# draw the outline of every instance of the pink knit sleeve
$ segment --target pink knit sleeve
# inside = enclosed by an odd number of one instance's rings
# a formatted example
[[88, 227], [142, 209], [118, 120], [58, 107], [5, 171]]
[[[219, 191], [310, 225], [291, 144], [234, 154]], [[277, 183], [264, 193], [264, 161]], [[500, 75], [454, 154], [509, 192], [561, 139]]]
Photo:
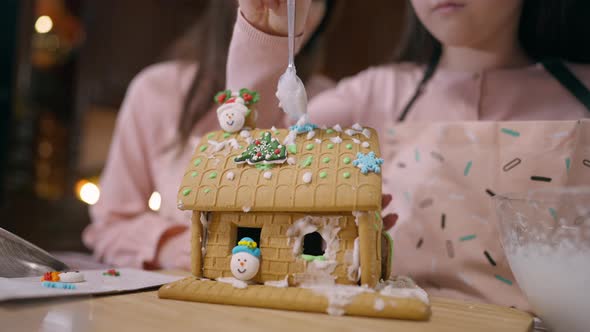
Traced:
[[140, 74], [130, 86], [119, 114], [107, 163], [101, 177], [101, 194], [98, 203], [90, 208], [92, 222], [83, 233], [83, 242], [93, 250], [96, 257], [109, 264], [140, 268], [155, 260], [160, 239], [165, 232], [179, 226], [148, 209], [147, 202], [154, 188], [150, 163], [156, 139], [153, 128], [155, 121], [146, 104], [149, 100], [145, 81]]
[[[258, 127], [265, 128], [282, 123], [287, 118], [278, 106], [278, 101], [275, 95], [277, 82], [280, 76], [285, 70], [287, 63], [288, 50], [286, 37], [273, 36], [262, 32], [251, 26], [239, 12], [238, 18], [235, 26], [228, 56], [227, 73], [227, 84], [230, 89], [238, 89], [244, 87], [257, 90], [261, 96], [261, 100], [258, 106], [260, 116], [257, 122]], [[344, 125], [348, 125], [356, 122], [363, 104], [366, 100], [366, 92], [371, 88], [367, 86], [367, 75], [361, 75], [341, 81], [335, 89], [330, 89], [320, 94], [309, 102], [308, 111], [310, 118], [314, 123], [327, 125], [339, 123]], [[297, 50], [301, 46], [302, 36], [297, 41]]]

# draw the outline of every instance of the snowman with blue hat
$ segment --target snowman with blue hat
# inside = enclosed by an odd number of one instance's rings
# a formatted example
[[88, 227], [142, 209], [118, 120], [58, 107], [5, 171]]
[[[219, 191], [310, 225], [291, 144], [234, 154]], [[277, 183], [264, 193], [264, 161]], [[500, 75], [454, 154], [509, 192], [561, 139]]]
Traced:
[[252, 239], [248, 237], [244, 237], [237, 243], [239, 244], [232, 249], [232, 256], [230, 264], [230, 268], [232, 273], [235, 278], [244, 281], [250, 281], [257, 273], [260, 266], [260, 250], [257, 246], [257, 243]]

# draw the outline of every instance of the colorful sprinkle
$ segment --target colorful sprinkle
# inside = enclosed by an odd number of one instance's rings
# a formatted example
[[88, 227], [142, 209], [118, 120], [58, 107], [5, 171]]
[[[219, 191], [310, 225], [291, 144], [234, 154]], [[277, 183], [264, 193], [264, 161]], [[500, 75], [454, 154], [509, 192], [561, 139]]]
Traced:
[[350, 164], [351, 160], [351, 158], [347, 157], [346, 156], [343, 160], [344, 164]]
[[199, 158], [197, 159], [193, 162], [194, 166], [199, 166], [201, 164], [202, 160]]
[[287, 149], [289, 153], [296, 154], [297, 150], [297, 145], [295, 144], [289, 144], [291, 145], [287, 145]]
[[420, 249], [423, 244], [423, 238], [420, 238], [417, 243], [416, 245], [416, 249]]
[[551, 178], [539, 176], [531, 176], [531, 180], [533, 181], [546, 182], [551, 182], [552, 180]]
[[193, 178], [197, 176], [198, 174], [199, 173], [195, 171], [191, 173], [191, 177], [193, 177]]
[[75, 284], [72, 283], [58, 282], [44, 281], [41, 283], [42, 287], [48, 288], [52, 288], [67, 289], [74, 290], [77, 288]]
[[488, 251], [484, 251], [484, 255], [485, 255], [489, 263], [493, 266], [497, 266], [497, 263], [496, 262], [489, 253]]
[[415, 151], [415, 160], [416, 162], [420, 162], [420, 160], [421, 158], [419, 149], [416, 148]]
[[423, 209], [428, 207], [432, 205], [434, 201], [433, 200], [432, 198], [426, 198], [419, 203], [419, 207]]
[[110, 269], [102, 273], [103, 276], [112, 276], [116, 277], [120, 276], [120, 272], [115, 269]]
[[441, 216], [441, 228], [444, 229], [445, 229], [446, 225], [446, 214], [443, 213]]
[[353, 145], [349, 143], [345, 145], [346, 149], [351, 150], [353, 146], [351, 146]]
[[432, 150], [431, 155], [434, 159], [436, 159], [441, 162], [444, 162], [444, 158], [440, 153], [433, 151]]
[[473, 163], [474, 162], [470, 161], [466, 164], [464, 171], [464, 176], [468, 176]]
[[328, 163], [332, 160], [328, 157], [326, 157], [322, 159], [323, 163]]
[[515, 158], [503, 166], [503, 171], [506, 172], [510, 171], [510, 170], [519, 165], [522, 161], [520, 158]]
[[313, 157], [312, 156], [308, 156], [301, 164], [302, 167], [307, 167], [311, 166], [313, 159]]
[[328, 149], [333, 149], [334, 148], [334, 144], [332, 143], [330, 143], [327, 145]]
[[447, 239], [446, 244], [447, 254], [449, 258], [454, 258], [454, 249], [452, 241], [448, 240]]
[[314, 144], [310, 144], [312, 143], [306, 145], [306, 150], [308, 150], [308, 151], [313, 149], [314, 148]]
[[501, 132], [509, 135], [515, 137], [519, 137], [520, 135], [520, 133], [514, 130], [507, 128], [503, 128], [502, 127]]
[[223, 134], [223, 138], [227, 139], [228, 138], [231, 136], [231, 133], [226, 132]]
[[206, 188], [203, 190], [205, 194], [207, 194], [211, 192], [211, 189], [210, 188]]
[[207, 136], [208, 139], [210, 139], [214, 137], [214, 133], [212, 132], [213, 133], [209, 133]]
[[557, 211], [553, 208], [552, 207], [548, 209], [551, 215], [555, 221], [558, 221]]
[[192, 190], [190, 189], [184, 189], [182, 192], [183, 195], [186, 196], [190, 194]]
[[327, 177], [327, 172], [323, 171], [319, 173], [319, 177], [323, 179]]
[[565, 159], [565, 162], [566, 170], [569, 171], [571, 166], [571, 160], [569, 157]]
[[335, 133], [334, 132], [334, 130], [330, 128], [328, 129], [326, 129], [326, 133], [329, 134]]
[[494, 197], [496, 195], [492, 190], [488, 189], [485, 190], [486, 192], [489, 196]]
[[474, 234], [469, 234], [471, 235], [467, 235], [460, 238], [459, 241], [464, 242], [462, 241], [467, 241], [472, 240], [476, 238], [476, 235]]
[[351, 174], [348, 172], [344, 172], [343, 175], [344, 178], [346, 179], [350, 178]]
[[494, 275], [496, 279], [506, 284], [511, 286], [512, 284], [513, 286], [513, 282], [501, 276], [496, 274], [497, 275]]
[[205, 145], [202, 145], [199, 150], [201, 151], [199, 152], [204, 152], [207, 148], [209, 146]]
[[215, 179], [217, 176], [217, 172], [211, 172], [208, 177], [210, 178], [208, 179]]

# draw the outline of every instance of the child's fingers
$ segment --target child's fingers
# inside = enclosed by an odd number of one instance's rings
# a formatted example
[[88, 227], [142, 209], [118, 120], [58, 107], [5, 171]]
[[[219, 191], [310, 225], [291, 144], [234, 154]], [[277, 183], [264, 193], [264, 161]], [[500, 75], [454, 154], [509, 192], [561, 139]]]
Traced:
[[383, 219], [383, 227], [384, 231], [386, 231], [392, 228], [396, 223], [398, 219], [398, 215], [396, 214], [387, 214]]
[[391, 202], [393, 198], [391, 194], [383, 194], [382, 197], [382, 207], [383, 209], [387, 207]]

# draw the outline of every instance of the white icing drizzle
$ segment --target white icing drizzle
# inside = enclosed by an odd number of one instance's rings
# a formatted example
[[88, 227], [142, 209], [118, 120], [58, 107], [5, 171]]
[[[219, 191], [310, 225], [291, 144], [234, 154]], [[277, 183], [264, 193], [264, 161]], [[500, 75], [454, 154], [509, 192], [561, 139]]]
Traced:
[[378, 311], [382, 311], [385, 307], [385, 303], [383, 299], [379, 298], [378, 297], [375, 301], [374, 305], [374, 309]]
[[268, 281], [264, 282], [264, 285], [267, 286], [279, 288], [286, 288], [289, 286], [288, 283], [288, 274], [284, 279], [275, 281]]
[[360, 278], [361, 274], [360, 265], [360, 247], [359, 243], [360, 243], [358, 236], [354, 241], [354, 246], [352, 256], [352, 264], [348, 266], [347, 271], [347, 276], [349, 280], [356, 282], [361, 279]]
[[366, 142], [364, 142], [360, 145], [365, 148], [369, 148], [370, 144], [369, 143], [365, 141]]
[[250, 132], [248, 131], [250, 130], [243, 130], [240, 132], [240, 136], [244, 138], [247, 138], [251, 136]]
[[310, 183], [312, 180], [312, 174], [311, 172], [307, 172], [303, 174], [302, 179], [304, 183]]
[[337, 124], [331, 128], [337, 132], [342, 132], [342, 127], [338, 124]]
[[360, 144], [361, 142], [359, 139], [353, 138], [352, 141], [357, 144]]
[[321, 144], [322, 140], [321, 142], [321, 139], [317, 138], [315, 139], [315, 143], [320, 144]]
[[274, 132], [278, 129], [274, 126], [272, 126], [271, 129], [272, 132]]
[[366, 128], [362, 130], [362, 134], [367, 138], [370, 138], [371, 136], [371, 131], [368, 129]]
[[360, 124], [356, 123], [352, 125], [352, 129], [353, 129], [357, 131], [362, 131], [364, 129]]
[[338, 136], [334, 136], [336, 137], [331, 137], [330, 140], [332, 143], [338, 144], [342, 143], [342, 139]]
[[235, 288], [243, 289], [248, 287], [248, 283], [244, 281], [237, 279], [233, 277], [220, 277], [222, 278], [217, 278], [216, 281], [224, 283], [230, 284]]
[[235, 176], [234, 172], [231, 171], [226, 174], [226, 179], [230, 181], [233, 181], [235, 177]]
[[308, 132], [306, 138], [308, 139], [306, 140], [310, 140], [314, 137], [315, 137], [316, 132], [314, 131], [316, 130], [312, 130]]
[[251, 209], [251, 207], [243, 206], [242, 208], [243, 212], [248, 213]]
[[230, 149], [235, 149], [235, 150], [239, 149], [239, 145], [238, 141], [234, 138], [233, 138], [229, 140], [228, 139], [227, 144], [232, 148]]
[[397, 298], [414, 298], [426, 304], [430, 304], [428, 294], [424, 290], [416, 285], [411, 279], [407, 277], [400, 276], [393, 280], [388, 280], [377, 283], [376, 289], [381, 295], [386, 296]]
[[263, 173], [263, 177], [266, 179], [271, 179], [272, 177], [272, 172], [268, 171], [267, 171]]
[[290, 145], [295, 144], [295, 142], [297, 135], [297, 131], [293, 130], [291, 130], [285, 138], [283, 142], [283, 145]]
[[305, 285], [305, 284], [300, 287], [309, 289], [315, 293], [325, 296], [328, 300], [328, 304], [327, 313], [331, 315], [340, 316], [346, 314], [345, 307], [350, 304], [357, 295], [364, 293], [372, 293], [375, 291], [366, 287], [353, 286], [349, 285]]
[[202, 248], [201, 248], [203, 258], [206, 254], [206, 249], [208, 238], [208, 230], [210, 222], [208, 213], [201, 212], [200, 215], [200, 220], [203, 229], [201, 237], [201, 242]]
[[296, 159], [292, 157], [288, 157], [287, 159], [287, 163], [290, 165], [292, 165], [296, 164]]
[[208, 140], [208, 142], [212, 147], [211, 151], [212, 153], [213, 154], [218, 152], [224, 149], [226, 144], [226, 141], [217, 142], [217, 141], [212, 140]]

